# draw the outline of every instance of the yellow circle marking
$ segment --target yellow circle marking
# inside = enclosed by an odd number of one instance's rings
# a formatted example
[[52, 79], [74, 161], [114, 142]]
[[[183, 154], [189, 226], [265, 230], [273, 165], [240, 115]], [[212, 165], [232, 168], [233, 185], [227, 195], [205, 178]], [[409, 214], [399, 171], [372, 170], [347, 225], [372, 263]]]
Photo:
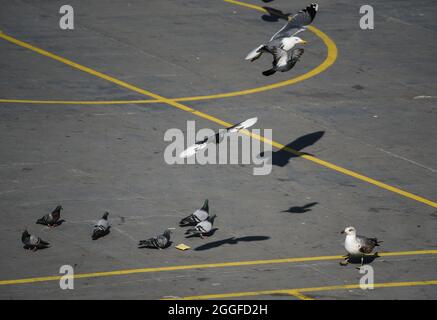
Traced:
[[[336, 62], [338, 51], [334, 41], [322, 31], [310, 25], [308, 29], [321, 39], [327, 48], [327, 55], [324, 61], [315, 68], [306, 73], [294, 78], [276, 83], [259, 87], [243, 90], [225, 93], [187, 97], [174, 98], [169, 100], [176, 102], [196, 101], [217, 99], [233, 97], [247, 95], [267, 91], [287, 86], [298, 83], [313, 77], [323, 72]], [[14, 99], [0, 99], [0, 103], [17, 103], [40, 104], [71, 104], [84, 105], [127, 104], [165, 103], [165, 101], [159, 99], [137, 100], [94, 101], [77, 101], [55, 100], [36, 100]], [[253, 8], [259, 11], [268, 12], [261, 7], [250, 5], [236, 1], [230, 0], [223, 0], [227, 2]]]

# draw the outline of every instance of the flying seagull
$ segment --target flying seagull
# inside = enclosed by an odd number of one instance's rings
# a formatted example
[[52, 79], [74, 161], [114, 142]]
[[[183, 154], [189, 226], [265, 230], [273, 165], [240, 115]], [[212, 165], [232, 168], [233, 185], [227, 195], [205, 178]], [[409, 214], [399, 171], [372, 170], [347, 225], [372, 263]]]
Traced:
[[[344, 244], [345, 248], [348, 253], [346, 256], [344, 261], [340, 262], [341, 265], [346, 265], [349, 263], [349, 259], [353, 257], [361, 257], [361, 268], [363, 265], [364, 259], [364, 255], [371, 253], [375, 247], [379, 245], [382, 241], [380, 241], [376, 238], [369, 238], [362, 236], [356, 234], [356, 229], [350, 226], [345, 228], [341, 233], [346, 235], [345, 243]], [[374, 255], [377, 256], [377, 253]]]
[[267, 44], [263, 44], [253, 50], [246, 56], [245, 60], [255, 61], [257, 59], [265, 52], [271, 53], [274, 57], [273, 64], [273, 68], [262, 73], [267, 76], [270, 75], [277, 71], [281, 71], [284, 72], [290, 70], [295, 65], [299, 58], [303, 54], [303, 50], [288, 52], [291, 50], [298, 44], [306, 44], [306, 41], [295, 35], [305, 30], [307, 25], [311, 24], [315, 17], [318, 10], [318, 4], [313, 3], [289, 18], [287, 24], [282, 28], [269, 40]]
[[35, 251], [39, 249], [43, 249], [48, 248], [50, 244], [47, 242], [36, 236], [29, 234], [27, 230], [24, 230], [22, 234], [22, 238], [21, 238], [23, 245], [24, 243], [24, 248], [30, 250]]
[[92, 235], [92, 239], [95, 240], [96, 240], [107, 235], [110, 231], [110, 226], [108, 220], [109, 213], [107, 212], [105, 212], [101, 219], [95, 224]]
[[182, 158], [187, 158], [192, 156], [197, 153], [197, 151], [204, 149], [208, 143], [212, 143], [219, 144], [224, 138], [226, 134], [236, 133], [244, 129], [246, 129], [254, 125], [258, 120], [257, 116], [246, 120], [242, 122], [236, 124], [223, 130], [223, 129], [211, 136], [204, 139], [204, 140], [196, 142], [195, 144], [189, 147], [178, 156]]
[[199, 235], [203, 240], [203, 236], [208, 234], [211, 232], [216, 216], [215, 214], [214, 214], [210, 216], [204, 221], [199, 222], [194, 228], [189, 229], [184, 233], [187, 235], [192, 236]]
[[41, 218], [37, 220], [36, 224], [46, 225], [46, 226], [50, 227], [54, 227], [58, 226], [61, 222], [62, 221], [59, 221], [61, 213], [61, 210], [63, 210], [63, 207], [59, 205], [51, 212], [52, 213], [47, 214]]
[[139, 241], [138, 248], [152, 248], [163, 249], [167, 248], [171, 244], [170, 240], [171, 230], [167, 229], [162, 235], [159, 235], [155, 237], [144, 240]]
[[198, 209], [192, 214], [188, 216], [181, 220], [179, 224], [181, 227], [190, 226], [194, 226], [198, 224], [199, 222], [204, 221], [209, 217], [209, 203], [207, 198], [204, 202], [203, 206], [199, 209]]

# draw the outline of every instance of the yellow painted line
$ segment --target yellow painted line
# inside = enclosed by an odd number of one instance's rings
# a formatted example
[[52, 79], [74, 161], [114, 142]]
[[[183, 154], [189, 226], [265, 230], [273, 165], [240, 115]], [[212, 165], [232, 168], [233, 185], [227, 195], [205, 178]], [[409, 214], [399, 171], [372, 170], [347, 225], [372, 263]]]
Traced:
[[[299, 294], [303, 292], [312, 292], [329, 291], [344, 290], [359, 289], [361, 285], [357, 284], [350, 285], [346, 285], [328, 286], [323, 287], [301, 288], [296, 289], [274, 290], [257, 291], [219, 294], [204, 295], [183, 297], [184, 298], [178, 298], [164, 299], [167, 300], [196, 300], [219, 299], [224, 299], [242, 297], [258, 296], [280, 294], [287, 294], [292, 295], [298, 297]], [[396, 282], [378, 283], [374, 284], [374, 288], [383, 288], [406, 287], [424, 286], [437, 285], [437, 280], [429, 280], [427, 281], [403, 282]], [[301, 296], [302, 300], [305, 297], [309, 299], [313, 299], [302, 295]]]
[[[276, 83], [259, 87], [243, 90], [225, 93], [176, 98], [168, 99], [177, 102], [181, 102], [207, 100], [227, 98], [258, 93], [292, 85], [304, 81], [321, 73], [333, 65], [337, 58], [338, 52], [336, 45], [327, 35], [318, 29], [310, 25], [308, 29], [320, 38], [321, 38], [327, 48], [327, 55], [324, 61], [315, 68], [304, 74], [294, 78]], [[16, 103], [39, 104], [63, 104], [67, 105], [72, 104], [81, 105], [85, 105], [134, 104], [145, 104], [166, 102], [160, 99], [144, 100], [129, 100], [107, 101], [77, 101], [55, 100], [48, 100], [0, 99], [0, 103]], [[263, 8], [259, 7], [262, 11], [266, 11]]]
[[[186, 265], [177, 266], [157, 267], [111, 271], [80, 274], [75, 274], [73, 278], [77, 279], [116, 276], [138, 274], [146, 273], [165, 272], [187, 270], [216, 268], [239, 267], [259, 265], [272, 264], [297, 263], [308, 262], [316, 262], [334, 260], [340, 260], [344, 257], [340, 255], [334, 256], [321, 256], [311, 257], [289, 258], [279, 259], [261, 260], [241, 261], [217, 263]], [[20, 279], [0, 280], [0, 285], [7, 285], [24, 284], [40, 282], [56, 281], [60, 280], [62, 276], [47, 276], [45, 277], [26, 278]], [[384, 252], [378, 253], [382, 257], [402, 256], [419, 255], [433, 255], [437, 254], [437, 250], [421, 250], [417, 251], [389, 252]]]
[[297, 291], [290, 291], [289, 294], [293, 296], [294, 296], [300, 300], [316, 300], [316, 299], [309, 297]]
[[[225, 127], [231, 126], [232, 124], [200, 111], [196, 110], [185, 105], [154, 93], [127, 83], [123, 81], [74, 62], [14, 38], [5, 34], [0, 34], [1, 38], [17, 45], [28, 49], [77, 69], [121, 86], [130, 90], [150, 97], [169, 105], [197, 116], [211, 121]], [[247, 130], [242, 130], [241, 132], [253, 138], [278, 148], [300, 156], [301, 157], [325, 167], [344, 174], [387, 190], [435, 208], [437, 208], [437, 203], [428, 199], [389, 185], [379, 181], [320, 159], [294, 150], [284, 145], [274, 141], [252, 133]]]
[[18, 99], [0, 99], [0, 103], [10, 103], [33, 104], [45, 104], [49, 105], [53, 104], [60, 105], [107, 105], [128, 104], [132, 104], [149, 103], [151, 102], [156, 103], [161, 102], [157, 100], [119, 100], [113, 101], [109, 100], [105, 101], [86, 101], [76, 100], [78, 101], [72, 100], [40, 100]]

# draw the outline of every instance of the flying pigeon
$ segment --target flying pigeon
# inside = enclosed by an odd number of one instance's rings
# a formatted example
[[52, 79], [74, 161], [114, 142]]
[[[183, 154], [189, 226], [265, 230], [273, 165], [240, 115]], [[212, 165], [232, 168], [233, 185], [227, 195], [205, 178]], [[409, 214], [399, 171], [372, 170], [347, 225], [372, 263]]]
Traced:
[[139, 241], [138, 248], [151, 248], [164, 249], [170, 246], [171, 242], [170, 240], [171, 230], [167, 229], [163, 234], [155, 237], [144, 240]]
[[371, 253], [375, 247], [379, 245], [382, 241], [380, 241], [376, 238], [368, 238], [364, 236], [357, 235], [355, 227], [346, 227], [341, 233], [346, 235], [345, 243], [344, 244], [345, 248], [348, 253], [345, 258], [346, 259], [339, 264], [344, 265], [348, 265], [350, 257], [357, 257], [355, 256], [361, 257], [361, 268], [363, 265], [364, 259], [364, 255]]
[[101, 219], [98, 221], [94, 227], [92, 237], [93, 240], [96, 240], [107, 235], [110, 231], [110, 226], [108, 220], [109, 213], [107, 212], [105, 212]]
[[30, 250], [35, 251], [39, 249], [43, 249], [48, 248], [50, 244], [47, 242], [36, 236], [29, 234], [27, 230], [24, 230], [22, 234], [22, 238], [21, 238], [23, 245], [24, 243], [24, 248]]
[[204, 202], [203, 206], [192, 214], [183, 219], [179, 222], [179, 226], [183, 227], [188, 226], [194, 226], [198, 224], [199, 222], [204, 221], [209, 217], [209, 205], [208, 200], [207, 198]]
[[274, 59], [272, 63], [272, 68], [263, 72], [263, 76], [268, 76], [272, 75], [278, 71], [283, 72], [289, 71], [293, 68], [304, 52], [304, 49], [300, 48], [295, 49], [288, 51], [278, 48], [273, 48], [272, 52]]
[[254, 117], [241, 122], [234, 125], [223, 130], [223, 129], [211, 136], [204, 139], [204, 140], [196, 142], [195, 144], [187, 148], [187, 149], [180, 153], [179, 157], [183, 158], [187, 158], [192, 156], [197, 153], [197, 151], [204, 149], [208, 143], [213, 143], [218, 144], [223, 141], [224, 137], [228, 134], [236, 133], [244, 129], [246, 129], [254, 125], [258, 121], [258, 117]]
[[[315, 17], [318, 10], [318, 4], [313, 3], [289, 18], [287, 24], [282, 28], [271, 38], [267, 44], [263, 44], [252, 51], [246, 56], [245, 60], [255, 61], [265, 52], [271, 53], [274, 57], [274, 66], [277, 65], [278, 70], [274, 71], [287, 71], [291, 69], [304, 51], [300, 51], [289, 54], [287, 52], [291, 50], [298, 44], [306, 44], [306, 41], [295, 35], [307, 29], [304, 27], [311, 24]], [[273, 74], [271, 70], [267, 75]]]
[[195, 228], [188, 229], [185, 233], [187, 235], [192, 236], [199, 235], [203, 240], [203, 236], [206, 235], [211, 232], [216, 215], [214, 214], [210, 216], [204, 221], [199, 222], [195, 227]]
[[59, 205], [51, 212], [53, 213], [50, 213], [37, 220], [36, 224], [46, 225], [47, 226], [51, 227], [55, 227], [59, 225], [60, 223], [59, 219], [60, 219], [61, 210], [63, 210], [63, 207]]

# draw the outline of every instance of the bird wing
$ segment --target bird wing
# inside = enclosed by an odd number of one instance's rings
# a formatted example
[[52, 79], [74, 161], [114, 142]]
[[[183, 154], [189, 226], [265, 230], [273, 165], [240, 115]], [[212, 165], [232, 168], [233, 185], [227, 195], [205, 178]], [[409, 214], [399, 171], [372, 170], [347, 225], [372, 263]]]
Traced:
[[40, 241], [41, 240], [37, 237], [33, 235], [30, 235], [29, 244], [32, 245], [38, 245]]
[[200, 210], [196, 210], [193, 214], [194, 218], [199, 221], [196, 222], [200, 222], [203, 221], [207, 219], [209, 215], [206, 211], [202, 210], [198, 209]]
[[97, 222], [96, 227], [100, 227], [101, 229], [105, 230], [107, 229], [109, 225], [108, 221], [104, 219], [101, 219]]
[[155, 238], [155, 245], [160, 248], [164, 248], [167, 244], [168, 243], [168, 239], [163, 235], [161, 235]]
[[311, 4], [311, 5], [300, 11], [289, 19], [288, 23], [277, 32], [270, 40], [270, 41], [281, 38], [288, 37], [292, 36], [301, 31], [306, 30], [302, 27], [309, 25], [314, 20], [316, 13], [318, 9], [318, 4]]
[[278, 47], [274, 47], [272, 50], [272, 53], [274, 57], [273, 64], [274, 67], [282, 67], [286, 65], [288, 61], [288, 52]]
[[201, 221], [196, 227], [197, 230], [203, 232], [201, 233], [206, 233], [212, 230], [212, 226], [211, 222], [207, 221]]
[[359, 251], [363, 253], [368, 254], [372, 252], [374, 248], [377, 244], [377, 240], [372, 238], [368, 238], [364, 236], [360, 236], [358, 234], [356, 238], [360, 246]]
[[304, 49], [300, 48], [293, 50], [287, 54], [289, 55], [288, 59], [288, 64], [290, 69], [294, 67], [294, 66], [300, 58], [304, 52]]

